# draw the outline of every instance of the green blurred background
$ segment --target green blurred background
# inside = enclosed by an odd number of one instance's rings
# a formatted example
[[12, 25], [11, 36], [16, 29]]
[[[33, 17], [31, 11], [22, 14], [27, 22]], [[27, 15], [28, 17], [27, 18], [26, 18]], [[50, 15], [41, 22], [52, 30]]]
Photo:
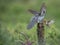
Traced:
[[26, 29], [28, 22], [29, 24], [30, 18], [34, 15], [30, 13], [29, 14], [28, 9], [32, 9], [38, 11], [40, 11], [40, 7], [43, 2], [45, 2], [47, 7], [47, 13], [45, 17], [45, 19], [49, 19], [47, 20], [54, 19], [55, 21], [55, 22], [50, 28], [45, 26], [45, 33], [46, 41], [46, 45], [60, 45], [60, 31], [59, 33], [60, 29], [60, 0], [0, 0], [0, 45], [21, 45], [20, 42], [16, 42], [17, 40], [21, 40], [22, 39], [24, 43], [25, 40], [23, 36], [21, 36], [19, 32], [23, 32], [27, 34], [29, 37], [30, 41], [34, 41], [36, 42], [32, 45], [37, 45], [37, 37], [36, 32], [37, 34], [36, 29], [36, 25], [32, 28], [34, 29], [28, 30]]

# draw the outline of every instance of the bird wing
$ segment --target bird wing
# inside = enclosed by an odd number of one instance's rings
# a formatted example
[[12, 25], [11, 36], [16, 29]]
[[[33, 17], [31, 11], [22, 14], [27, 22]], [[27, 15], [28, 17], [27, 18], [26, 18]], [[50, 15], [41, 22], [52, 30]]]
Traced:
[[46, 12], [46, 8], [42, 7], [42, 8], [39, 14], [42, 16], [45, 16]]
[[38, 17], [34, 16], [34, 18], [33, 16], [30, 22], [27, 27], [27, 29], [30, 29], [37, 23]]
[[30, 9], [28, 11], [33, 14], [36, 15], [38, 15], [40, 13], [34, 10]]
[[39, 15], [40, 14], [42, 16], [46, 14], [46, 6], [44, 2], [41, 7]]

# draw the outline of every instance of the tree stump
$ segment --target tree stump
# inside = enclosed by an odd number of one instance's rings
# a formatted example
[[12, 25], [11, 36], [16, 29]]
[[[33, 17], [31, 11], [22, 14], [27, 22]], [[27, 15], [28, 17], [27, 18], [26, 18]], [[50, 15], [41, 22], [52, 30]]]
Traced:
[[44, 24], [42, 23], [38, 23], [37, 26], [37, 33], [38, 41], [38, 45], [45, 45], [44, 33]]

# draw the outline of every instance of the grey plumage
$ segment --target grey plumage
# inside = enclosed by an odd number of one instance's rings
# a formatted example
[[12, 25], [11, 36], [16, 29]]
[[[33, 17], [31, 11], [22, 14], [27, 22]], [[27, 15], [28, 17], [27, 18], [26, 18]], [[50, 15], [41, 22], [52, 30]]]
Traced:
[[30, 9], [28, 11], [32, 13], [33, 15], [34, 13], [34, 18], [33, 16], [30, 22], [27, 27], [27, 29], [31, 29], [36, 23], [41, 23], [43, 20], [45, 16], [46, 10], [45, 4], [43, 2], [43, 5], [41, 7], [40, 12], [35, 11]]
[[38, 15], [39, 12], [35, 11], [36, 10], [29, 9], [28, 11], [33, 14], [36, 15]]
[[27, 29], [31, 29], [37, 22], [38, 18], [39, 17], [36, 16], [32, 17], [32, 18], [30, 22], [27, 27]]

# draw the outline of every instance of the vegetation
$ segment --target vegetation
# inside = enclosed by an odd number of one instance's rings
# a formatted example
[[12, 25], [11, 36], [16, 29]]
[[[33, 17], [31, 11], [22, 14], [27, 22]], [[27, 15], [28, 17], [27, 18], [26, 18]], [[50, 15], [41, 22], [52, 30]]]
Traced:
[[29, 40], [29, 41], [34, 42], [33, 45], [37, 45], [37, 37], [36, 32], [37, 34], [36, 29], [36, 25], [32, 28], [34, 29], [28, 30], [26, 29], [28, 22], [29, 24], [30, 19], [33, 15], [28, 12], [28, 9], [32, 9], [35, 10], [40, 11], [40, 7], [43, 1], [44, 3], [45, 1], [47, 8], [47, 13], [45, 19], [49, 19], [47, 20], [54, 19], [55, 21], [56, 22], [52, 25], [50, 26], [52, 27], [49, 27], [45, 26], [45, 31], [46, 45], [60, 45], [60, 31], [59, 33], [60, 29], [59, 31], [60, 27], [60, 0], [0, 0], [0, 45], [22, 45], [21, 42], [18, 41], [17, 43], [17, 40], [22, 40], [24, 44], [25, 41], [26, 43], [26, 41], [25, 37], [20, 34], [19, 32], [24, 32], [27, 36], [28, 34]]

